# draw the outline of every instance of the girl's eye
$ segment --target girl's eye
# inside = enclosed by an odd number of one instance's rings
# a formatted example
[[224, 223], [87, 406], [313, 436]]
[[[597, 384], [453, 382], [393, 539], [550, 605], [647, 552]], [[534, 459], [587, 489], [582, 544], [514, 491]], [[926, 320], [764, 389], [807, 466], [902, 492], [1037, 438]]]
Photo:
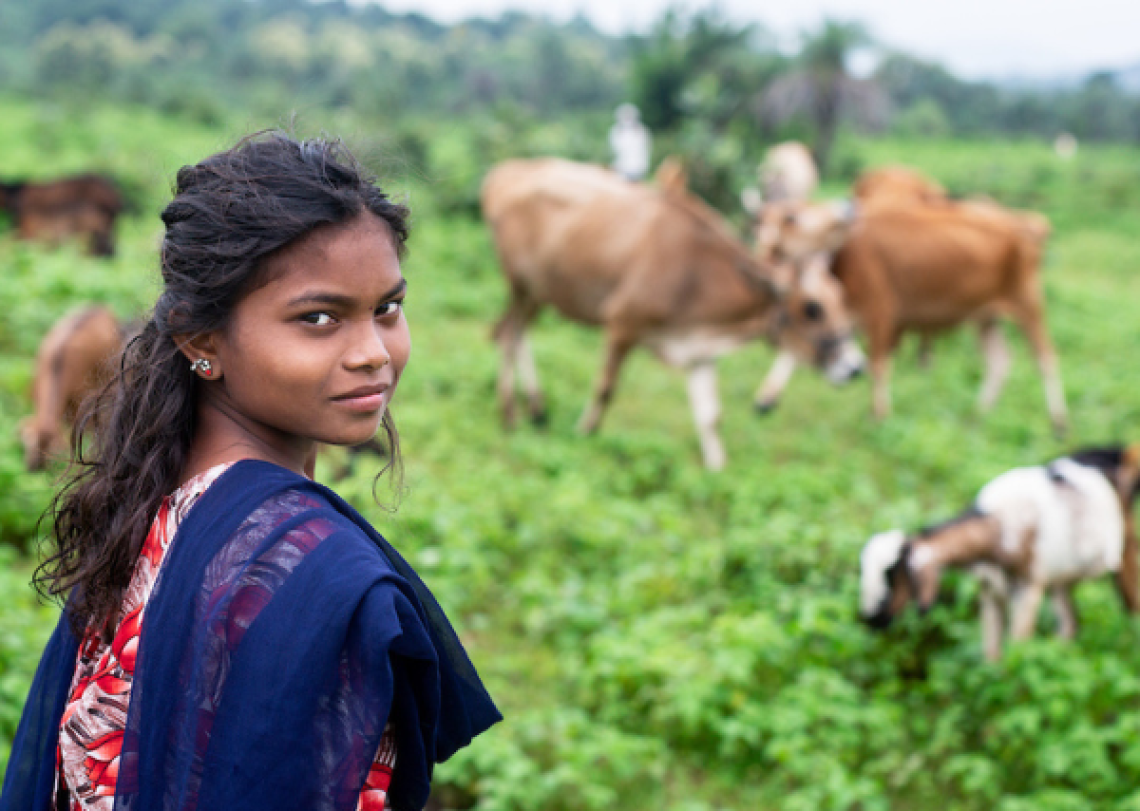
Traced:
[[376, 311], [376, 317], [385, 317], [394, 315], [399, 312], [402, 307], [403, 302], [399, 300], [394, 300], [385, 303], [379, 306]]
[[306, 323], [318, 326], [327, 326], [332, 324], [334, 319], [330, 313], [324, 312], [315, 312], [303, 315], [300, 319]]

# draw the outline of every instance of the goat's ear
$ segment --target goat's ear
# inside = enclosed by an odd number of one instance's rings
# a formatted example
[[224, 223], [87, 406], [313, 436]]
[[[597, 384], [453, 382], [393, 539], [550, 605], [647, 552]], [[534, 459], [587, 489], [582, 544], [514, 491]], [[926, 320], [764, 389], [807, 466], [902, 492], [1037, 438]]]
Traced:
[[754, 187], [746, 187], [741, 194], [741, 201], [744, 208], [748, 213], [754, 217], [758, 217], [763, 207], [763, 199], [761, 191]]

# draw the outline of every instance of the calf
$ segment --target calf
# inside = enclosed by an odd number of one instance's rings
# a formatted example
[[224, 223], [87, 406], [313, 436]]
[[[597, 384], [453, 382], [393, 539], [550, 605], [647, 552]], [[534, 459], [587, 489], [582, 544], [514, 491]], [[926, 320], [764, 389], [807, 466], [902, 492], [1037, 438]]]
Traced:
[[899, 529], [877, 534], [868, 541], [861, 554], [861, 615], [872, 627], [883, 628], [912, 601], [922, 610], [930, 609], [938, 593], [941, 573], [947, 566], [967, 567], [981, 582], [982, 618], [985, 657], [999, 659], [1006, 618], [1013, 638], [1030, 637], [1044, 594], [1052, 596], [1061, 636], [1072, 639], [1078, 627], [1071, 591], [1077, 582], [1112, 572], [1126, 611], [1140, 611], [1136, 537], [1131, 508], [1140, 490], [1140, 444], [1127, 449], [1118, 447], [1086, 449], [1041, 466], [1012, 469], [983, 487], [971, 509], [951, 521], [908, 535]]
[[68, 314], [54, 325], [44, 338], [38, 351], [32, 387], [34, 414], [21, 422], [20, 432], [25, 451], [25, 464], [30, 471], [44, 468], [49, 457], [65, 448], [65, 423], [73, 422], [84, 398], [102, 387], [112, 377], [115, 361], [124, 346], [123, 333], [114, 315], [106, 307], [92, 306]]

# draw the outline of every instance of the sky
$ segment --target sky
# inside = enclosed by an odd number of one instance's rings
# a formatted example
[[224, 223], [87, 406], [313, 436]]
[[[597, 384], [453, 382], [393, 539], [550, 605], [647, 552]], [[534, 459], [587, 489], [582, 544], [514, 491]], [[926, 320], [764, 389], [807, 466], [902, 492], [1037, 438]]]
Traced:
[[[882, 44], [940, 62], [965, 78], [1052, 79], [1080, 76], [1095, 70], [1128, 68], [1140, 65], [1140, 2], [1136, 0], [719, 0], [719, 6], [734, 21], [763, 23], [791, 47], [800, 31], [815, 26], [824, 17], [861, 20]], [[379, 0], [391, 11], [417, 11], [448, 23], [472, 16], [495, 16], [507, 9], [516, 9], [565, 20], [580, 11], [604, 32], [615, 34], [645, 30], [674, 0]], [[688, 2], [686, 9], [706, 7], [707, 2]]]

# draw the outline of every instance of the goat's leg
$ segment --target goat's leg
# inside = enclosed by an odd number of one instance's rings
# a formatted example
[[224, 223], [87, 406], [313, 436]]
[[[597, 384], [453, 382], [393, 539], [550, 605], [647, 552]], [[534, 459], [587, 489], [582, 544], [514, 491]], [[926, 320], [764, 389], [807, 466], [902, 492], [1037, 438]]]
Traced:
[[1020, 325], [1031, 345], [1043, 380], [1049, 413], [1055, 432], [1061, 436], [1067, 431], [1068, 421], [1067, 409], [1057, 356], [1046, 327], [1042, 297], [1039, 289], [1035, 288], [1024, 294], [1015, 309], [1015, 314]]
[[720, 417], [721, 408], [718, 394], [715, 362], [707, 361], [692, 366], [688, 373], [688, 390], [692, 412], [701, 446], [703, 460], [706, 467], [713, 470], [720, 470], [725, 466], [726, 454], [717, 429]]
[[1058, 586], [1051, 589], [1051, 596], [1058, 623], [1058, 635], [1062, 638], [1068, 640], [1074, 639], [1078, 628], [1078, 617], [1070, 589], [1065, 586]]
[[1001, 655], [1003, 631], [1006, 620], [1006, 605], [1004, 599], [993, 590], [984, 586], [981, 592], [981, 610], [983, 645], [984, 655], [987, 661], [994, 662], [998, 661]]
[[979, 324], [979, 332], [985, 363], [985, 376], [979, 394], [977, 403], [980, 410], [984, 412], [989, 411], [997, 401], [1009, 373], [1011, 364], [1011, 358], [1000, 323], [995, 319], [987, 319]]
[[761, 386], [757, 391], [754, 400], [754, 407], [758, 413], [768, 413], [775, 408], [784, 390], [788, 384], [795, 370], [797, 363], [795, 356], [790, 351], [781, 349]]
[[596, 431], [613, 394], [623, 362], [635, 343], [632, 339], [622, 333], [610, 332], [607, 337], [606, 355], [601, 376], [599, 377], [592, 396], [578, 423], [579, 433], [590, 434]]
[[516, 354], [515, 359], [516, 367], [520, 376], [523, 389], [527, 397], [529, 416], [532, 421], [540, 424], [546, 421], [546, 412], [543, 395], [538, 380], [537, 370], [528, 339], [524, 333], [519, 335], [515, 348]]
[[1125, 512], [1125, 530], [1121, 564], [1115, 575], [1115, 585], [1127, 612], [1131, 614], [1140, 613], [1140, 557], [1134, 517], [1132, 510], [1128, 508]]
[[1015, 639], [1026, 639], [1032, 637], [1036, 624], [1036, 620], [1044, 594], [1044, 589], [1039, 583], [1029, 582], [1016, 589], [1012, 615], [1011, 636]]

